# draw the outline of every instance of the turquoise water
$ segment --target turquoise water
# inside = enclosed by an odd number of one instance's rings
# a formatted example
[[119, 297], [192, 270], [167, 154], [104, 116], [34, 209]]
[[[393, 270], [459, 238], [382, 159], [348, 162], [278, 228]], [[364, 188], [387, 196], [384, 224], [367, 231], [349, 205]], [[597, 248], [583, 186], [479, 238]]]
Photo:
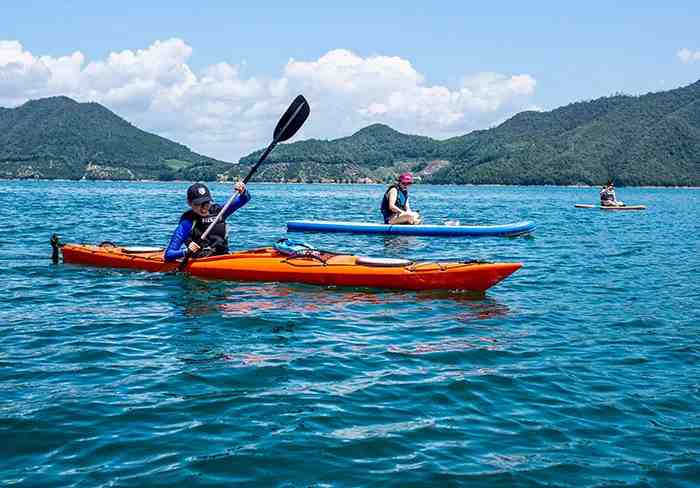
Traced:
[[[502, 223], [526, 219], [539, 224], [534, 237], [477, 239], [294, 234], [321, 248], [397, 257], [522, 261], [525, 267], [481, 297], [456, 293], [393, 292], [268, 283], [207, 282], [179, 276], [51, 264], [48, 240], [54, 231], [70, 242], [114, 241], [121, 244], [164, 245], [184, 208], [185, 183], [53, 182], [1, 181], [0, 201], [6, 212], [0, 243], [3, 305], [0, 309], [0, 485], [42, 486], [414, 486], [696, 486], [700, 477], [700, 391], [699, 190], [618, 188], [619, 199], [650, 206], [647, 212], [612, 213], [574, 209], [573, 203], [595, 203], [597, 189], [526, 187], [414, 187], [412, 202], [429, 222]], [[252, 201], [231, 218], [234, 250], [266, 245], [285, 235], [285, 221], [295, 218], [375, 219], [382, 186], [251, 184]], [[223, 201], [231, 187], [214, 183], [213, 194]]]

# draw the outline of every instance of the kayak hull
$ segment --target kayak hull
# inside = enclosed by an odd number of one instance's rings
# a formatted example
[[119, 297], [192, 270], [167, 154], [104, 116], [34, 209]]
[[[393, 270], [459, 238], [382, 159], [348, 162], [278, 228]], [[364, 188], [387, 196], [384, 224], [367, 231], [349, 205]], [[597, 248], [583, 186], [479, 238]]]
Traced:
[[575, 204], [574, 206], [577, 208], [592, 208], [604, 210], [617, 211], [641, 210], [645, 210], [647, 206], [641, 205], [636, 205], [614, 206], [591, 205], [589, 204]]
[[[522, 265], [518, 263], [411, 262], [410, 264], [392, 267], [372, 266], [358, 264], [358, 256], [348, 255], [331, 255], [324, 261], [305, 256], [299, 257], [286, 256], [270, 247], [236, 253], [190, 260], [184, 271], [199, 278], [239, 281], [294, 282], [325, 286], [340, 286], [416, 290], [456, 289], [483, 292], [518, 270]], [[118, 247], [105, 247], [86, 245], [66, 244], [61, 247], [64, 262], [83, 265], [140, 270], [152, 272], [172, 272], [177, 270], [179, 262], [163, 262], [162, 253], [129, 253]]]
[[497, 225], [396, 225], [356, 222], [328, 221], [295, 220], [287, 222], [287, 231], [292, 232], [348, 233], [365, 234], [380, 234], [426, 236], [452, 236], [475, 237], [498, 236], [516, 236], [532, 233], [535, 229], [535, 223], [526, 221]]

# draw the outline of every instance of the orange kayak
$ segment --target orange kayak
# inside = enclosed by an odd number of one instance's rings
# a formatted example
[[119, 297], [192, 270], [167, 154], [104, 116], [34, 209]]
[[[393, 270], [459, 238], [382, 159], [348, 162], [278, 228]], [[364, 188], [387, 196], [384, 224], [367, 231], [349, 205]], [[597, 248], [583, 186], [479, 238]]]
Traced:
[[[295, 282], [326, 286], [346, 286], [412, 290], [455, 289], [483, 292], [512, 274], [521, 267], [520, 263], [442, 262], [415, 262], [404, 260], [381, 259], [323, 252], [313, 256], [291, 256], [281, 253], [273, 248], [261, 248], [224, 255], [193, 259], [188, 262], [184, 271], [194, 276], [202, 278], [240, 281]], [[178, 270], [179, 262], [164, 262], [162, 250], [155, 250], [104, 245], [61, 244], [57, 246], [62, 252], [64, 262], [85, 265], [142, 270], [153, 272], [170, 272]]]

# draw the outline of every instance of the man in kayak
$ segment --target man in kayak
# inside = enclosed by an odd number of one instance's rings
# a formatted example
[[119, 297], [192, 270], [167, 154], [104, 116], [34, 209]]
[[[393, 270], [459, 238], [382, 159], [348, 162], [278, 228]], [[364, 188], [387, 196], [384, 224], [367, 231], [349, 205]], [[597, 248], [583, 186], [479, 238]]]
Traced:
[[609, 180], [607, 184], [603, 186], [600, 192], [600, 196], [601, 206], [624, 206], [624, 202], [616, 200], [614, 185], [613, 180]]
[[213, 203], [209, 189], [203, 183], [196, 183], [190, 186], [187, 191], [187, 201], [191, 209], [183, 213], [164, 254], [164, 261], [171, 261], [182, 258], [187, 254], [195, 254], [201, 250], [207, 255], [219, 255], [228, 253], [227, 229], [225, 219], [235, 211], [247, 203], [251, 197], [244, 183], [238, 181], [233, 187], [238, 195], [209, 234], [205, 242], [198, 243], [200, 238], [222, 209], [220, 205]]
[[399, 177], [397, 183], [389, 186], [383, 197], [380, 208], [384, 218], [384, 223], [392, 225], [399, 224], [406, 224], [415, 225], [421, 223], [421, 219], [418, 213], [411, 211], [409, 203], [408, 188], [413, 182], [413, 176], [409, 173], [402, 173]]

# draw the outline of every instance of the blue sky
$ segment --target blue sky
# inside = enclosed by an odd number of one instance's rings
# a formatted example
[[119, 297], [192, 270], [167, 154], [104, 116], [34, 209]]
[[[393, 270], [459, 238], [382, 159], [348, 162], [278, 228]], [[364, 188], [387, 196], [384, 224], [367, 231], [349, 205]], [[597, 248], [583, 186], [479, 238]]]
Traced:
[[[29, 98], [62, 93], [83, 101], [97, 100], [139, 126], [189, 145], [195, 150], [231, 161], [266, 143], [271, 124], [297, 90], [308, 94], [315, 117], [302, 136], [334, 139], [376, 121], [387, 123], [402, 131], [443, 138], [490, 126], [523, 109], [551, 109], [568, 103], [618, 93], [637, 94], [674, 88], [700, 79], [700, 2], [617, 2], [461, 2], [356, 2], [330, 7], [328, 2], [257, 2], [238, 7], [237, 2], [167, 2], [94, 2], [18, 2], [5, 0], [1, 6], [0, 41], [6, 41], [4, 66], [0, 49], [0, 106], [14, 106]], [[54, 60], [80, 52], [71, 80]], [[110, 54], [127, 51], [144, 60], [140, 65], [147, 73], [135, 73], [137, 60], [108, 61]], [[162, 67], [161, 73], [153, 73], [152, 62]]]

